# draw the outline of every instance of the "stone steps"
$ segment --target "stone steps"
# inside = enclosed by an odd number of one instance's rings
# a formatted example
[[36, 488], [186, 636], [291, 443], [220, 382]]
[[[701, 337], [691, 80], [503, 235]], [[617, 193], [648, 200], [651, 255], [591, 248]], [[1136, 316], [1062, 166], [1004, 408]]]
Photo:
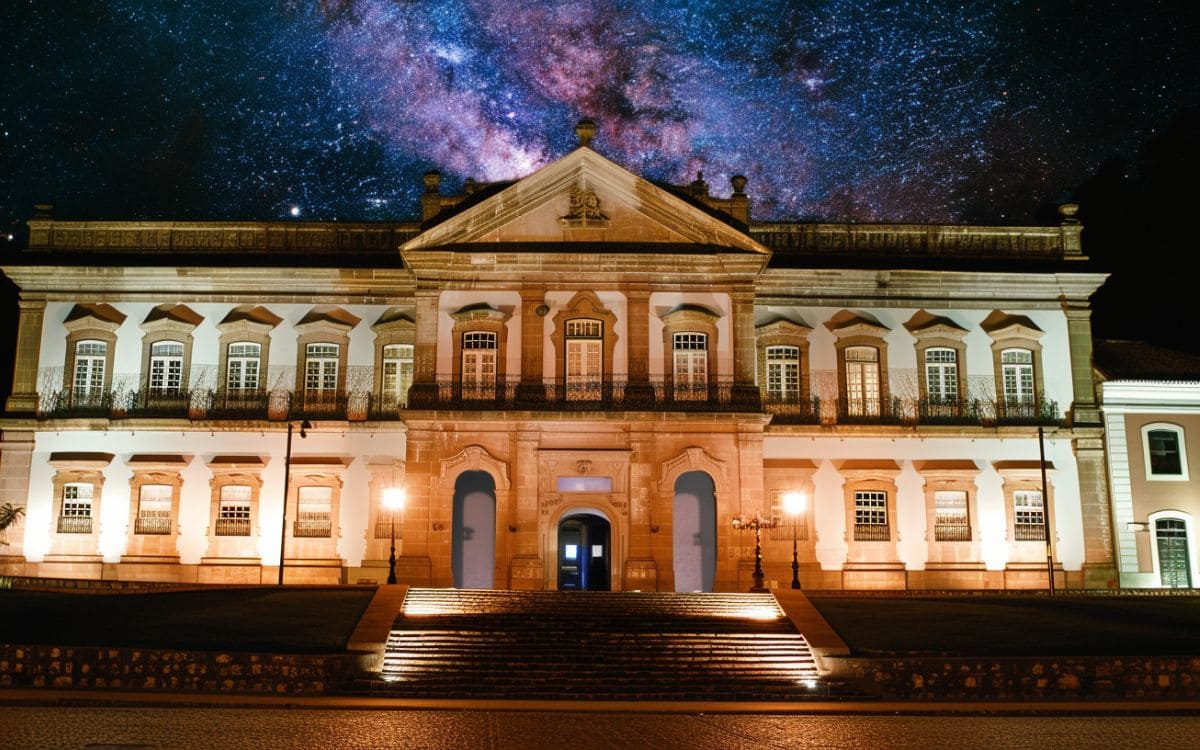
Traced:
[[621, 592], [530, 592], [410, 588], [404, 606], [391, 631], [380, 673], [357, 683], [362, 692], [417, 698], [580, 700], [798, 700], [837, 697], [842, 687], [821, 681], [810, 648], [769, 594], [689, 594]]

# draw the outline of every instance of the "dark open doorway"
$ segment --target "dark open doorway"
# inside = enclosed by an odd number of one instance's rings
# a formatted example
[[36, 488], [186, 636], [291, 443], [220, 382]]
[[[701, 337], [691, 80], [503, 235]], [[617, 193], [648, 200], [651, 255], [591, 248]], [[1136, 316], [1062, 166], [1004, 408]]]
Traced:
[[564, 590], [610, 591], [610, 525], [606, 518], [590, 513], [576, 513], [562, 518], [558, 528], [558, 589]]

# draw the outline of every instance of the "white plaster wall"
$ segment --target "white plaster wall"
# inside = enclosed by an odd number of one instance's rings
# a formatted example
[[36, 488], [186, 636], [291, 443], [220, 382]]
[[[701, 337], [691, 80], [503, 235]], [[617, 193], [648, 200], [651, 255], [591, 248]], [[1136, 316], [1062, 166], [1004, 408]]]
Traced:
[[[1010, 558], [1006, 508], [1002, 479], [990, 464], [995, 461], [1015, 460], [1038, 461], [1037, 438], [930, 439], [920, 436], [889, 438], [858, 437], [852, 438], [768, 435], [764, 441], [764, 459], [810, 459], [821, 466], [814, 476], [814, 525], [817, 531], [816, 553], [824, 569], [839, 569], [847, 556], [843, 480], [833, 463], [847, 459], [889, 459], [899, 462], [902, 470], [897, 479], [896, 525], [899, 539], [898, 554], [909, 569], [922, 569], [927, 561], [925, 501], [923, 481], [910, 462], [929, 460], [973, 460], [982, 470], [976, 479], [978, 519], [982, 542], [981, 550], [987, 569], [1003, 569]], [[1077, 467], [1070, 440], [1046, 440], [1046, 459], [1055, 467], [1046, 478], [1052, 489], [1051, 519], [1056, 539], [1055, 554], [1066, 570], [1079, 570], [1084, 560], [1083, 530]]]
[[[215, 455], [256, 455], [265, 459], [259, 502], [259, 526], [258, 551], [265, 565], [278, 564], [286, 434], [286, 425], [281, 423], [265, 430], [249, 432], [165, 431], [37, 432], [31, 470], [25, 548], [29, 561], [42, 561], [49, 547], [59, 500], [53, 496], [52, 481], [55, 471], [48, 463], [52, 452], [99, 451], [115, 454], [105, 471], [105, 483], [99, 502], [99, 550], [106, 562], [117, 562], [128, 544], [131, 470], [126, 462], [135, 454], [179, 454], [193, 457], [181, 473], [184, 481], [180, 495], [178, 547], [182, 564], [198, 564], [205, 553], [211, 528], [212, 476], [207, 464]], [[359, 565], [366, 550], [369, 512], [368, 461], [404, 461], [406, 446], [403, 431], [351, 431], [319, 423], [302, 439], [293, 432], [292, 456], [341, 456], [353, 459], [343, 473], [339, 515], [340, 535], [337, 545], [341, 557], [351, 566]]]

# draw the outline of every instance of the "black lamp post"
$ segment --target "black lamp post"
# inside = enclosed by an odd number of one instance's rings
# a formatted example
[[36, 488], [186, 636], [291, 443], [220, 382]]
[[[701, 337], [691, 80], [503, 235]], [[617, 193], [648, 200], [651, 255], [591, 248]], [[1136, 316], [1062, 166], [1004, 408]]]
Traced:
[[[281, 519], [281, 534], [278, 585], [284, 585], [284, 577], [287, 513], [287, 503], [289, 488], [291, 451], [292, 443], [293, 423], [289, 420], [287, 427], [287, 435], [285, 453], [285, 473]], [[298, 435], [302, 438], [306, 438], [306, 430], [313, 428], [311, 423], [306, 419], [301, 422]]]
[[770, 591], [764, 585], [764, 573], [762, 567], [761, 540], [761, 530], [775, 528], [779, 519], [773, 518], [768, 519], [756, 514], [753, 518], [748, 518], [741, 516], [735, 516], [730, 520], [736, 530], [753, 529], [755, 533], [755, 567], [753, 573], [754, 585], [750, 588], [750, 592], [765, 592]]
[[797, 519], [803, 514], [805, 502], [804, 494], [798, 492], [789, 492], [784, 497], [785, 510], [792, 520], [793, 542], [792, 579], [791, 588], [797, 590], [801, 588], [798, 574], [799, 568], [797, 544]]
[[397, 512], [402, 510], [405, 502], [405, 493], [402, 487], [391, 487], [384, 492], [383, 503], [389, 509], [391, 518], [391, 539], [389, 561], [389, 574], [387, 580], [388, 584], [397, 584], [396, 567], [396, 550], [395, 519]]

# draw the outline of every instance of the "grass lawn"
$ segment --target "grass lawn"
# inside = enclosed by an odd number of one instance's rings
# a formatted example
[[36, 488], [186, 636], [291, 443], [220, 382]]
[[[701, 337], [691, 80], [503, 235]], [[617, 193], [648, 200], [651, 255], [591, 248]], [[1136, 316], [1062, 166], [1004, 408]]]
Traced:
[[337, 587], [293, 589], [270, 587], [257, 587], [150, 593], [88, 594], [0, 589], [0, 643], [276, 652], [280, 653], [329, 653], [342, 651], [374, 593], [374, 589]]
[[1200, 596], [1056, 596], [936, 597], [847, 597], [815, 595], [810, 600], [857, 655], [927, 654], [969, 656], [1132, 655], [1200, 655]]

